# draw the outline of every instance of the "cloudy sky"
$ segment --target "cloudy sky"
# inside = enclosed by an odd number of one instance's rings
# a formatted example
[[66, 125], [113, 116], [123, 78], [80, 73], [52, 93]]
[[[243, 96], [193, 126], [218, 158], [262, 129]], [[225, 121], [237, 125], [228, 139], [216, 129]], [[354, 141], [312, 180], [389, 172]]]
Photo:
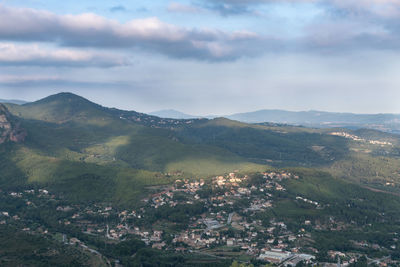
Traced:
[[317, 110], [365, 113], [400, 113], [400, 0], [192, 0], [98, 1], [14, 0], [0, 0], [0, 98], [34, 100], [59, 92], [67, 91], [76, 93], [103, 105], [144, 112], [172, 108], [191, 114], [226, 114], [262, 109]]

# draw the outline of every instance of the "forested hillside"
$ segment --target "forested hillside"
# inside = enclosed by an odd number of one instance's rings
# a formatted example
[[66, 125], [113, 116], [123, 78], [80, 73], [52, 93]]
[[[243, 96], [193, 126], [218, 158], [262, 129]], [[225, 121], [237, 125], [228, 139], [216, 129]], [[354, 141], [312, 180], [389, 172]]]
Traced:
[[[261, 171], [270, 166], [280, 167], [293, 166], [313, 167], [326, 170], [338, 177], [396, 192], [400, 181], [399, 136], [370, 130], [318, 129], [281, 125], [257, 125], [241, 123], [223, 118], [178, 120], [160, 118], [136, 112], [105, 108], [76, 95], [68, 93], [60, 93], [35, 102], [22, 105], [8, 104], [4, 106], [17, 123], [19, 132], [24, 133], [22, 142], [6, 142], [0, 146], [0, 152], [3, 159], [0, 180], [2, 186], [10, 186], [23, 185], [27, 183], [46, 184], [74, 199], [85, 200], [101, 196], [105, 199], [127, 203], [137, 197], [146, 185], [167, 183], [176, 178], [207, 177], [234, 171]], [[89, 191], [82, 192], [78, 190], [89, 184], [93, 185]]]

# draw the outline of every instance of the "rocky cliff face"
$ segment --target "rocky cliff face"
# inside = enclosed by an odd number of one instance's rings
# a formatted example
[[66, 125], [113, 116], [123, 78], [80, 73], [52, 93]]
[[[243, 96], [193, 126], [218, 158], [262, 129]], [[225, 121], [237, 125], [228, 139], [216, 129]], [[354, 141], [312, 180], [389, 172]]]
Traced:
[[27, 135], [26, 130], [21, 127], [19, 123], [10, 113], [6, 107], [2, 104], [0, 104], [0, 144], [10, 141], [19, 143], [24, 141]]

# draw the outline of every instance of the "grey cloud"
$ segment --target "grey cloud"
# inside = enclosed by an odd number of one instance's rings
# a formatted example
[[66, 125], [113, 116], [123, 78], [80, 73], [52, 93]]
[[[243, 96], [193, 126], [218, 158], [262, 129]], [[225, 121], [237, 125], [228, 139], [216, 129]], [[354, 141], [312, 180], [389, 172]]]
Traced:
[[123, 12], [127, 10], [124, 6], [120, 5], [116, 6], [114, 6], [109, 9], [111, 12]]
[[93, 88], [98, 89], [102, 88], [117, 89], [128, 89], [135, 85], [129, 82], [106, 82], [84, 81], [78, 80], [64, 79], [59, 77], [45, 76], [33, 77], [35, 76], [30, 76], [26, 77], [0, 77], [0, 88], [51, 88], [89, 88], [87, 89]]
[[348, 16], [356, 16], [361, 17], [367, 15], [374, 18], [395, 19], [400, 17], [400, 2], [391, 0], [365, 0], [361, 1], [357, 0], [323, 0], [325, 1], [320, 0], [320, 2], [326, 5], [330, 5], [333, 9], [346, 12]]
[[[63, 46], [86, 47], [123, 48], [135, 48], [158, 52], [167, 56], [178, 58], [190, 58], [215, 61], [224, 60], [230, 60], [253, 53], [251, 48], [254, 41], [260, 42], [260, 38], [256, 34], [228, 33], [216, 30], [188, 29], [165, 23], [156, 18], [139, 19], [130, 21], [124, 24], [93, 14], [68, 15], [60, 16], [50, 12], [24, 8], [11, 8], [0, 5], [0, 16], [3, 20], [0, 24], [0, 40], [35, 41], [52, 42]], [[247, 42], [247, 46], [242, 45]]]
[[304, 3], [312, 3], [323, 6], [327, 9], [330, 9], [331, 12], [341, 16], [352, 17], [360, 17], [371, 16], [375, 18], [400, 18], [400, 1], [386, 0], [199, 0], [198, 4], [217, 11], [222, 15], [254, 14], [258, 5], [282, 3], [291, 3], [295, 4]]
[[[183, 59], [193, 59], [207, 61], [228, 61], [247, 56], [251, 57], [266, 53], [291, 51], [333, 53], [343, 53], [350, 52], [356, 49], [396, 49], [400, 46], [399, 27], [393, 27], [393, 18], [381, 19], [378, 24], [375, 19], [336, 17], [332, 16], [315, 22], [304, 28], [301, 37], [288, 39], [283, 36], [262, 36], [249, 32], [228, 32], [206, 29], [189, 29], [165, 23], [156, 18], [139, 19], [130, 21], [123, 24], [94, 14], [67, 15], [61, 16], [53, 13], [31, 9], [20, 9], [7, 7], [0, 5], [0, 40], [35, 41], [51, 42], [58, 45], [74, 47], [103, 48], [115, 48], [133, 51], [138, 50], [161, 54], [169, 57]], [[227, 2], [233, 3], [242, 7], [245, 3], [254, 4], [268, 1], [222, 0], [216, 0], [221, 4]], [[85, 63], [104, 65], [110, 64], [108, 60], [97, 58]], [[315, 2], [325, 5], [336, 0], [315, 0]], [[48, 60], [42, 59], [37, 62], [44, 64], [49, 64]], [[84, 63], [70, 62], [65, 64], [82, 64]], [[350, 4], [346, 4], [343, 8], [347, 8]]]
[[237, 15], [250, 14], [255, 14], [255, 12], [252, 8], [247, 5], [238, 3], [239, 4], [223, 3], [214, 2], [212, 3], [207, 3], [203, 6], [206, 8], [215, 11], [219, 13], [223, 16]]
[[314, 0], [203, 0], [197, 2], [197, 4], [203, 6], [208, 9], [219, 12], [222, 16], [235, 15], [240, 15], [244, 14], [253, 15], [258, 14], [256, 9], [258, 5], [266, 4], [270, 3], [289, 2], [311, 2]]
[[235, 5], [243, 9], [253, 7], [259, 4], [284, 2], [289, 3], [313, 3], [324, 12], [311, 23], [304, 27], [301, 37], [285, 41], [286, 45], [286, 50], [304, 52], [331, 54], [343, 54], [361, 50], [399, 50], [400, 44], [400, 1], [386, 0], [365, 0], [361, 1], [357, 0], [217, 0], [212, 2], [229, 3]]

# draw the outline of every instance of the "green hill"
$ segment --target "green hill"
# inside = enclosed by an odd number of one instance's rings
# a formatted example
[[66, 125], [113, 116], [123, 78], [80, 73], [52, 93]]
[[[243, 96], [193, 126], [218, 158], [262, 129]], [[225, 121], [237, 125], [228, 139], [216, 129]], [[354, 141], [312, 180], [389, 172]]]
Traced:
[[[127, 112], [132, 116], [127, 119], [122, 119], [118, 111], [102, 107], [78, 96], [67, 93], [63, 93], [21, 106], [8, 105], [8, 109], [19, 119], [27, 134], [25, 142], [17, 144], [7, 142], [0, 147], [0, 156], [6, 160], [1, 162], [0, 186], [20, 186], [30, 184], [46, 185], [51, 189], [64, 194], [67, 198], [77, 201], [99, 200], [126, 203], [134, 202], [142, 194], [145, 186], [153, 184], [168, 183], [176, 176], [190, 178], [194, 176], [208, 176], [237, 170], [262, 170], [264, 166], [256, 164], [227, 150], [204, 144], [189, 144], [179, 141], [175, 131], [165, 128], [155, 128], [144, 125], [143, 121], [138, 122], [131, 118], [134, 114], [145, 115], [134, 112]], [[154, 117], [148, 115], [148, 120]]]
[[[143, 192], [143, 188], [148, 185], [168, 183], [175, 178], [207, 177], [237, 170], [244, 172], [264, 170], [268, 166], [301, 166], [325, 169], [336, 176], [356, 182], [366, 182], [381, 188], [388, 180], [396, 185], [386, 189], [395, 190], [400, 183], [399, 160], [400, 152], [398, 136], [369, 130], [317, 129], [272, 124], [256, 125], [243, 123], [223, 118], [178, 120], [174, 119], [164, 119], [132, 111], [125, 111], [103, 107], [71, 93], [60, 93], [38, 101], [22, 105], [5, 104], [7, 108], [27, 135], [24, 141], [19, 143], [6, 142], [0, 146], [1, 165], [0, 186], [21, 186], [29, 184], [45, 185], [76, 201], [84, 201], [101, 199], [125, 204], [135, 202]], [[331, 133], [340, 131], [361, 139], [357, 140]], [[391, 145], [384, 145], [378, 142], [386, 142]]]

